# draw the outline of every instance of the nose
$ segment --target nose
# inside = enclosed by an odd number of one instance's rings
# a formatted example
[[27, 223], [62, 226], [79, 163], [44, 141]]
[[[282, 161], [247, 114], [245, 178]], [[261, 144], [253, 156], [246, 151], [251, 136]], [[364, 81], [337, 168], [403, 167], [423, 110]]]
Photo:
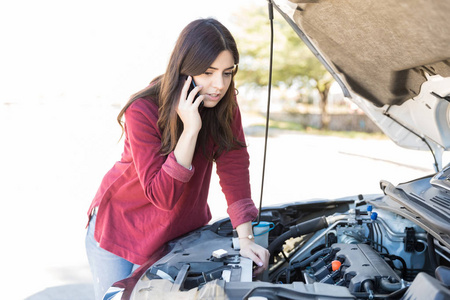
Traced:
[[215, 89], [222, 90], [224, 88], [225, 84], [225, 80], [222, 75], [223, 74], [216, 74], [218, 75], [214, 77], [213, 82], [213, 86]]

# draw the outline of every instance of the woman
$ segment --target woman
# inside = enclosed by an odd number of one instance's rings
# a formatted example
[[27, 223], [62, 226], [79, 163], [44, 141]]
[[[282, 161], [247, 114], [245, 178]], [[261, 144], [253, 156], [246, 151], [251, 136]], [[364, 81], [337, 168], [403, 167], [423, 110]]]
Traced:
[[[165, 74], [154, 79], [148, 87], [133, 96], [118, 115], [118, 121], [121, 125], [125, 136], [124, 149], [121, 160], [106, 174], [88, 212], [90, 219], [86, 243], [88, 258], [94, 278], [96, 298], [100, 298], [111, 284], [128, 276], [134, 268], [144, 263], [168, 241], [207, 224], [212, 219], [207, 200], [213, 162], [215, 162], [221, 185], [228, 204], [228, 213], [240, 239], [241, 255], [252, 259], [258, 267], [254, 273], [259, 273], [267, 268], [269, 255], [267, 250], [253, 241], [251, 221], [257, 216], [257, 210], [251, 198], [249, 179], [249, 157], [246, 149], [240, 114], [237, 104], [233, 78], [237, 71], [239, 56], [235, 42], [231, 34], [221, 23], [213, 19], [201, 19], [192, 22], [181, 32], [171, 56]], [[189, 87], [193, 81], [198, 85], [189, 92]]]

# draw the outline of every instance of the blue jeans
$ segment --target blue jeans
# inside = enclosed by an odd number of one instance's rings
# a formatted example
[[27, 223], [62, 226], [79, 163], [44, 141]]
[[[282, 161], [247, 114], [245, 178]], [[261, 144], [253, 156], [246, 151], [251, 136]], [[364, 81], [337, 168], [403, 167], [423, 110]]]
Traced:
[[96, 213], [91, 218], [88, 228], [85, 242], [87, 255], [94, 282], [95, 300], [101, 300], [108, 289], [112, 284], [129, 276], [140, 265], [136, 265], [114, 254], [99, 247], [99, 243], [94, 238], [94, 232], [96, 220]]

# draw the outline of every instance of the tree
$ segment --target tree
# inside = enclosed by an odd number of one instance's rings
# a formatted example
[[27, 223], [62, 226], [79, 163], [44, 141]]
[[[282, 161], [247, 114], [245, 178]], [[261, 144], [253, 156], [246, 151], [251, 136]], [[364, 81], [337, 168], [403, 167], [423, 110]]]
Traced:
[[[304, 86], [312, 85], [319, 92], [322, 117], [322, 129], [328, 129], [329, 119], [326, 107], [328, 93], [333, 80], [331, 76], [284, 19], [278, 13], [274, 11], [274, 49], [272, 70], [273, 72], [272, 83], [275, 88], [284, 85], [290, 86], [295, 82], [302, 82]], [[266, 7], [252, 7], [245, 8], [234, 16], [234, 21], [238, 28], [234, 33], [239, 49], [241, 57], [237, 79], [239, 85], [249, 85], [266, 86], [268, 82], [270, 43], [270, 26]]]

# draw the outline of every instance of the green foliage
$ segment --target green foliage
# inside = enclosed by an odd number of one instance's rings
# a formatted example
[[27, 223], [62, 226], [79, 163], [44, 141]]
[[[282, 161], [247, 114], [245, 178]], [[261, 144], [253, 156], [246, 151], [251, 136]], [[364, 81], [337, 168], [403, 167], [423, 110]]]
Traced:
[[[257, 7], [253, 6], [242, 10], [234, 16], [234, 21], [238, 26], [241, 31], [238, 31], [234, 34], [237, 41], [241, 56], [241, 60], [239, 66], [239, 71], [236, 77], [237, 85], [249, 84], [253, 85], [264, 86], [268, 84], [269, 59], [270, 49], [270, 25], [266, 6]], [[296, 82], [303, 82], [305, 86], [310, 79], [314, 79], [317, 88], [322, 79], [327, 73], [326, 69], [319, 62], [284, 19], [275, 10], [274, 29], [273, 75], [272, 80], [274, 86], [286, 85], [289, 86]]]
[[[269, 127], [272, 132], [278, 132], [279, 133], [289, 131], [294, 131], [306, 134], [328, 136], [332, 136], [345, 138], [362, 139], [373, 139], [384, 140], [389, 139], [382, 133], [371, 133], [356, 131], [340, 131], [322, 130], [310, 127], [305, 127], [295, 122], [269, 120]], [[263, 136], [265, 128], [265, 124], [256, 124], [250, 125], [253, 129], [253, 133], [247, 135], [259, 136], [257, 135]], [[259, 132], [253, 128], [259, 128]]]

